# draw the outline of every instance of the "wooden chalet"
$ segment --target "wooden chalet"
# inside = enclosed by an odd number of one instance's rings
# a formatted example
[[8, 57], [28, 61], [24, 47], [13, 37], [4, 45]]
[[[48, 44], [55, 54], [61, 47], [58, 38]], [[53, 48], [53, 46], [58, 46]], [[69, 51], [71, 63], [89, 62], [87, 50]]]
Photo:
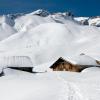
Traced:
[[[49, 67], [54, 71], [67, 71], [76, 72], [80, 72], [84, 69], [90, 67], [94, 67], [94, 65], [87, 65], [83, 64], [85, 65], [77, 64], [73, 64], [72, 62], [65, 59], [61, 57], [54, 63], [54, 64]], [[96, 67], [100, 67], [100, 65], [96, 65]], [[97, 61], [96, 60], [96, 62], [97, 62]]]
[[53, 69], [53, 71], [66, 71], [79, 72], [81, 71], [80, 66], [76, 65], [75, 65], [72, 63], [66, 60], [61, 57], [49, 68]]

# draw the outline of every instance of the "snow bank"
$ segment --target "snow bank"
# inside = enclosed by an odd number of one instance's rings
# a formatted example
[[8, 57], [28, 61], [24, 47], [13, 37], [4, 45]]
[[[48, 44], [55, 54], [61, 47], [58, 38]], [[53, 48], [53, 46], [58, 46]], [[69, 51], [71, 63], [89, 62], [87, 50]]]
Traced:
[[53, 61], [51, 62], [45, 63], [40, 65], [34, 66], [33, 71], [34, 72], [51, 72], [53, 70], [49, 68], [52, 66], [50, 65], [52, 65], [56, 62]]
[[98, 67], [89, 67], [91, 68], [87, 68], [82, 71], [82, 73], [87, 72], [87, 73], [96, 72], [100, 72], [100, 68]]
[[27, 74], [32, 75], [28, 73], [30, 72], [27, 72], [14, 69], [8, 68], [4, 68], [3, 70], [4, 76], [15, 76], [19, 77], [20, 76], [26, 76]]

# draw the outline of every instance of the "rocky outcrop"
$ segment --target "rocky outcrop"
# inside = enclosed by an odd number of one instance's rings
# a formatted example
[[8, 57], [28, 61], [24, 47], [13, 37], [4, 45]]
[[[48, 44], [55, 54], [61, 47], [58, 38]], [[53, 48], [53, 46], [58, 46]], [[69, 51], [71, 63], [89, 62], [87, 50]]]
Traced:
[[88, 22], [89, 22], [89, 25], [92, 26], [100, 27], [100, 16], [95, 16], [97, 17], [91, 17]]
[[49, 15], [50, 13], [47, 11], [42, 9], [38, 9], [40, 10], [37, 10], [31, 13], [31, 14], [41, 16], [41, 17], [45, 17]]

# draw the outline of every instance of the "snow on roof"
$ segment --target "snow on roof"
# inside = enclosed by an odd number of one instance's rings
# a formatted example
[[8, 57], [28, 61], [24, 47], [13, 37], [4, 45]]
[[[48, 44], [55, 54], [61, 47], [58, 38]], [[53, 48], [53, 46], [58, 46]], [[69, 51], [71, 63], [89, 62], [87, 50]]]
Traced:
[[6, 67], [33, 67], [33, 65], [30, 58], [27, 56], [0, 56], [0, 67], [3, 67], [1, 68]]
[[71, 58], [69, 57], [61, 57], [64, 59], [69, 62], [73, 64], [77, 64], [78, 63]]
[[81, 62], [83, 65], [84, 63], [88, 65], [98, 65], [95, 59], [89, 56], [83, 55], [83, 56], [79, 56], [82, 58], [83, 57], [83, 62], [84, 60], [85, 62], [84, 61], [83, 63], [81, 59]]
[[72, 64], [85, 65], [98, 65], [95, 59], [89, 56], [84, 54], [81, 54], [76, 56], [70, 57], [61, 57], [63, 58], [67, 61], [71, 62]]
[[98, 65], [95, 59], [89, 56], [84, 54], [80, 54], [80, 55], [74, 57], [74, 61], [78, 63], [76, 64], [83, 65]]

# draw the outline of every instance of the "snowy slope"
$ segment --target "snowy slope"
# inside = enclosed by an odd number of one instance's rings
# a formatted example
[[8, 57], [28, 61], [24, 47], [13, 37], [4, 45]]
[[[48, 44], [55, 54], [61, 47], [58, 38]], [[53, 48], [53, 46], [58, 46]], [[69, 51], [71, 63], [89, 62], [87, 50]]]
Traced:
[[14, 23], [15, 22], [8, 17], [9, 16], [3, 15], [5, 16], [0, 16], [0, 41], [8, 37], [17, 32], [13, 27]]
[[84, 53], [91, 56], [91, 57], [95, 57], [96, 59], [100, 59], [99, 52], [100, 54], [100, 49], [99, 51], [100, 45], [99, 46], [100, 36], [100, 29], [96, 27], [89, 26], [85, 26], [81, 25], [74, 21], [74, 19], [70, 16], [69, 16], [65, 13], [48, 14], [48, 15], [44, 17], [39, 15], [35, 15], [41, 10], [36, 11], [38, 12], [34, 12], [27, 14], [22, 15], [14, 19], [14, 24], [12, 28], [13, 28], [18, 31], [17, 32], [17, 33], [0, 42], [0, 55], [6, 55], [10, 56], [11, 55], [23, 56], [27, 56], [31, 57], [32, 60], [35, 66], [36, 65], [42, 64], [47, 62], [56, 60], [57, 59], [62, 56], [62, 57], [66, 57], [78, 55], [82, 53]]
[[[50, 73], [39, 75], [38, 74], [36, 75], [33, 74], [33, 75], [29, 73], [22, 73], [22, 75], [19, 71], [19, 75], [18, 72], [16, 72], [17, 74], [14, 74], [2, 77], [0, 80], [0, 90], [1, 96], [0, 98], [3, 100], [69, 100], [69, 97], [70, 99], [72, 95], [73, 97], [74, 98], [70, 100], [84, 100], [82, 99], [78, 95], [75, 90], [71, 89], [71, 85], [69, 83], [65, 84], [64, 82], [57, 78], [56, 74]], [[76, 93], [73, 93], [74, 92]]]
[[[100, 45], [98, 44], [100, 40], [99, 33], [100, 32], [98, 28], [94, 27], [82, 26], [80, 26], [74, 22], [73, 22], [69, 20], [68, 19], [67, 24], [55, 23], [47, 23], [39, 25], [34, 28], [32, 28], [26, 31], [17, 33], [18, 34], [13, 35], [5, 40], [1, 41], [0, 46], [0, 51], [2, 51], [2, 55], [4, 50], [4, 54], [6, 50], [7, 51], [9, 56], [10, 52], [12, 53], [12, 49], [15, 53], [15, 54], [22, 53], [26, 54], [31, 52], [31, 56], [33, 57], [34, 65], [39, 64], [47, 62], [51, 60], [54, 60], [58, 58], [58, 57], [65, 56], [69, 56], [78, 55], [82, 53], [86, 53], [88, 55], [92, 55], [99, 58], [100, 56], [99, 57], [100, 50], [99, 52]], [[96, 54], [98, 56], [95, 56]], [[95, 52], [95, 55], [94, 54]]]
[[58, 23], [67, 23], [66, 19], [67, 20], [72, 20], [73, 19], [71, 15], [69, 17], [67, 13], [61, 13], [49, 14], [49, 12], [42, 10], [38, 10], [33, 12], [28, 14], [24, 14], [24, 15], [19, 17], [15, 19], [15, 23], [14, 28], [18, 31], [26, 31], [34, 27], [44, 23], [49, 23], [53, 22]]

